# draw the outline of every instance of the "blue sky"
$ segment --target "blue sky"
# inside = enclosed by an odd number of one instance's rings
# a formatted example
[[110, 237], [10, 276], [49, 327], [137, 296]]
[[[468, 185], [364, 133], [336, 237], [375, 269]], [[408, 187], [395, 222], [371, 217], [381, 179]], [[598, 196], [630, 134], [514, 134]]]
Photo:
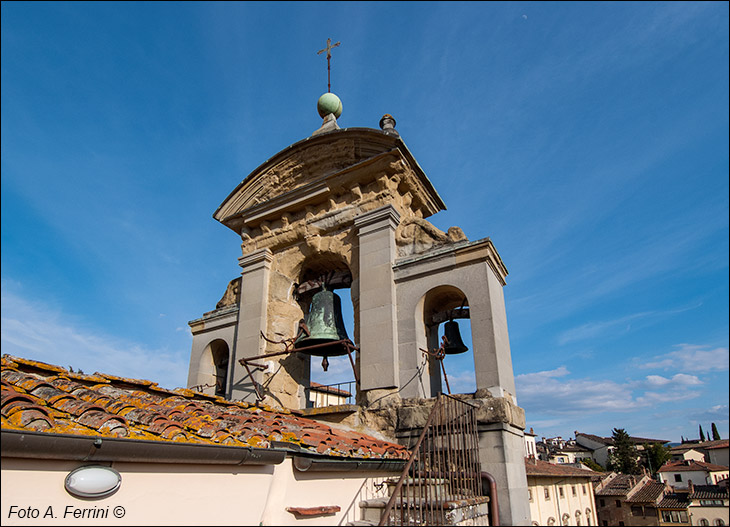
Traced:
[[[573, 430], [607, 436], [615, 426], [635, 435], [678, 441], [716, 423], [723, 437], [728, 437], [728, 8], [727, 2], [659, 3], [232, 3], [44, 3], [2, 2], [2, 352], [81, 369], [149, 379], [169, 388], [186, 383], [191, 340], [187, 322], [214, 308], [228, 281], [239, 275], [240, 239], [211, 215], [234, 187], [264, 160], [320, 127], [315, 101], [327, 88], [326, 60], [316, 53], [330, 38], [342, 44], [332, 52], [332, 90], [344, 101], [340, 127], [376, 127], [383, 113], [394, 115], [399, 133], [449, 207], [429, 220], [443, 230], [457, 224], [472, 241], [490, 236], [509, 271], [505, 295], [518, 400], [537, 436], [573, 436]], [[469, 355], [447, 358], [446, 367], [453, 391], [474, 389]], [[320, 382], [345, 381], [347, 369], [336, 363]]]

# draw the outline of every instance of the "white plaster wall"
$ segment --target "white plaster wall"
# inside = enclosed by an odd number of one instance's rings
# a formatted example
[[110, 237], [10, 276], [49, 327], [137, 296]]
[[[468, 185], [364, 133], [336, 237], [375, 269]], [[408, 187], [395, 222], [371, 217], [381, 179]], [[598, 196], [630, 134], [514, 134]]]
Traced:
[[710, 464], [711, 463], [724, 466], [730, 466], [729, 460], [730, 454], [729, 456], [730, 448], [718, 448], [716, 449], [707, 449]]
[[685, 460], [689, 460], [691, 459], [697, 461], [705, 461], [705, 455], [702, 453], [695, 450], [689, 450], [679, 455], [672, 456], [672, 461]]
[[702, 506], [690, 505], [688, 510], [690, 518], [691, 525], [700, 525], [700, 521], [703, 519], [707, 520], [708, 524], [712, 526], [719, 525], [715, 522], [719, 519], [723, 521], [723, 525], [727, 525], [730, 524], [730, 509], [728, 506], [728, 500], [724, 501], [725, 506]]
[[[528, 487], [532, 492], [532, 499], [529, 503], [530, 507], [531, 521], [541, 525], [548, 525], [549, 518], [555, 518], [555, 525], [561, 525], [561, 516], [566, 513], [570, 514], [569, 525], [576, 525], [576, 511], [581, 511], [581, 526], [589, 525], [588, 520], [589, 514], [585, 511], [590, 510], [590, 525], [597, 525], [596, 509], [592, 486], [587, 478], [544, 477], [528, 476]], [[550, 490], [550, 499], [546, 501], [544, 491], [546, 487]], [[563, 487], [564, 497], [560, 499], [558, 487]], [[577, 496], [572, 495], [572, 485], [576, 486]], [[583, 486], [585, 486], [586, 494], [583, 494]]]
[[[102, 500], [81, 500], [67, 493], [64, 488], [64, 481], [69, 472], [87, 463], [60, 461], [3, 458], [0, 482], [2, 525], [290, 525], [297, 524], [320, 525], [339, 525], [360, 518], [359, 501], [378, 494], [374, 484], [397, 474], [391, 473], [358, 471], [354, 472], [304, 473], [295, 470], [289, 458], [279, 465], [253, 466], [116, 463], [111, 464], [122, 476], [121, 488], [113, 495]], [[337, 504], [342, 509], [338, 514], [301, 519], [286, 511], [286, 507], [313, 507]], [[71, 512], [75, 509], [109, 510], [108, 518], [80, 519], [69, 515], [63, 518], [68, 506]], [[37, 519], [20, 518], [17, 514], [9, 515], [11, 506], [25, 510], [29, 508], [39, 510]], [[123, 507], [124, 515], [119, 518], [113, 516], [114, 507]], [[53, 516], [42, 517], [50, 510]]]
[[[677, 472], [660, 472], [659, 477], [661, 482], [667, 482], [671, 485], [677, 488], [687, 488], [690, 480], [696, 485], [715, 484], [717, 480], [729, 477], [727, 471], [710, 473], [703, 471], [679, 471]], [[682, 481], [677, 482], [675, 479], [675, 474], [680, 474]]]

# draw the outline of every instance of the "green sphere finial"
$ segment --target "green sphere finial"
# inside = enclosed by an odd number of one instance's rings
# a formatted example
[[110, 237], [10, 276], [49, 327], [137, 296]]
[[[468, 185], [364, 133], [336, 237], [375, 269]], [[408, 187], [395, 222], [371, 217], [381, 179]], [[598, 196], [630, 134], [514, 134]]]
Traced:
[[334, 114], [335, 118], [339, 118], [342, 113], [342, 109], [343, 109], [341, 100], [334, 94], [330, 92], [327, 92], [318, 99], [317, 106], [318, 114], [323, 118], [330, 113]]

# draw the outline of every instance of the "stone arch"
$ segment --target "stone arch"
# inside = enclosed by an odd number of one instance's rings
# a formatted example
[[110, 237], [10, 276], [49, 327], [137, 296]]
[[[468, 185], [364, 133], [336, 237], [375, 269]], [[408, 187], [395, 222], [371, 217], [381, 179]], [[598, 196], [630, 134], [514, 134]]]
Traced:
[[[415, 312], [417, 330], [417, 334], [421, 336], [420, 342], [425, 344], [418, 349], [428, 349], [431, 353], [439, 349], [442, 344], [441, 335], [444, 324], [453, 318], [459, 326], [462, 338], [466, 338], [471, 342], [471, 325], [468, 318], [462, 318], [469, 312], [469, 303], [467, 295], [459, 287], [449, 284], [444, 284], [435, 287], [426, 292], [418, 303]], [[447, 388], [442, 383], [442, 371], [438, 360], [429, 356], [428, 361], [429, 366], [428, 371], [430, 391], [430, 396], [434, 396]], [[444, 365], [448, 375], [448, 368], [450, 355], [445, 355], [444, 360]], [[473, 352], [470, 348], [466, 353], [470, 354], [473, 361]], [[453, 392], [455, 387], [450, 387]]]
[[231, 359], [231, 350], [229, 345], [224, 339], [218, 338], [214, 338], [205, 347], [199, 358], [197, 378], [194, 388], [196, 388], [204, 393], [226, 397], [228, 392], [229, 384], [229, 366]]
[[570, 516], [568, 513], [564, 513], [561, 518], [561, 525], [567, 526], [568, 524], [569, 526]]
[[556, 521], [556, 519], [552, 516], [548, 518], [547, 523], [548, 526], [552, 526], [555, 525]]
[[[352, 287], [353, 273], [350, 266], [351, 256], [347, 251], [339, 252], [329, 250], [310, 253], [303, 257], [298, 267], [297, 279], [293, 288], [293, 296], [302, 312], [302, 319], [307, 319], [313, 295], [321, 289], [319, 285], [321, 283], [338, 297], [341, 304], [341, 312], [347, 336], [351, 341], [356, 342], [355, 335], [357, 328], [357, 312], [355, 301], [356, 294]], [[326, 385], [346, 379], [330, 379], [319, 364], [323, 359], [319, 356], [311, 355], [310, 379]], [[351, 372], [350, 359], [345, 355], [328, 358], [327, 362], [336, 365], [335, 369], [344, 369]], [[354, 375], [350, 372], [347, 381], [354, 380]]]

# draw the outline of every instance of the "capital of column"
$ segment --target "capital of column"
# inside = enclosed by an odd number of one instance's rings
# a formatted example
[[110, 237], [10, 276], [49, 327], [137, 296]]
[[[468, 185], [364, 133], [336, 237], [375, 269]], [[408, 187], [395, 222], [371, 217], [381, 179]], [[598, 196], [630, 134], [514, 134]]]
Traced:
[[354, 220], [355, 227], [358, 228], [360, 235], [372, 233], [385, 228], [389, 228], [395, 230], [399, 224], [400, 220], [400, 213], [391, 205], [389, 204], [358, 216]]
[[246, 274], [252, 272], [262, 269], [270, 269], [273, 258], [273, 254], [270, 249], [265, 248], [253, 252], [243, 256], [238, 259], [239, 265], [243, 269], [242, 274]]

